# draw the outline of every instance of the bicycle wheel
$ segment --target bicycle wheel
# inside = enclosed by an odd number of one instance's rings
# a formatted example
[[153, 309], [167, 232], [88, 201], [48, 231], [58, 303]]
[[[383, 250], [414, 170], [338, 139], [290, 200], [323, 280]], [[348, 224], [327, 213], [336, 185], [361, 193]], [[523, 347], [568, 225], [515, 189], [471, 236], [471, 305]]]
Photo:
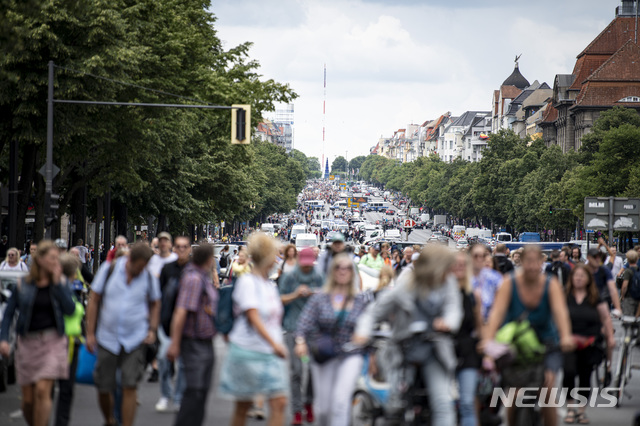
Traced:
[[624, 392], [624, 388], [626, 384], [627, 377], [626, 376], [626, 366], [628, 355], [628, 346], [624, 345], [622, 349], [622, 353], [620, 358], [620, 362], [617, 370], [615, 386], [614, 387], [618, 389], [617, 392], [617, 397], [616, 408], [620, 408]]
[[351, 423], [352, 426], [374, 426], [375, 420], [376, 420], [374, 411], [375, 411], [373, 402], [370, 396], [363, 392], [359, 392], [354, 395], [352, 402]]

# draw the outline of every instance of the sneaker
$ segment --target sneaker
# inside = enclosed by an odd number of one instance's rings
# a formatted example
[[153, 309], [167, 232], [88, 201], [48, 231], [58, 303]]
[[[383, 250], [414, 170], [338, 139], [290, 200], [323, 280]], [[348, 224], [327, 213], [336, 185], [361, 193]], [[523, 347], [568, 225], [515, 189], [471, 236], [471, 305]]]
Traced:
[[155, 406], [155, 410], [159, 412], [169, 412], [170, 410], [170, 406], [168, 398], [162, 397], [161, 397]]
[[306, 404], [305, 406], [306, 418], [306, 422], [309, 423], [314, 423], [314, 418], [313, 405], [311, 404]]
[[303, 424], [302, 419], [302, 414], [301, 412], [298, 412], [294, 413], [294, 415], [293, 420], [291, 424], [292, 425], [301, 425]]

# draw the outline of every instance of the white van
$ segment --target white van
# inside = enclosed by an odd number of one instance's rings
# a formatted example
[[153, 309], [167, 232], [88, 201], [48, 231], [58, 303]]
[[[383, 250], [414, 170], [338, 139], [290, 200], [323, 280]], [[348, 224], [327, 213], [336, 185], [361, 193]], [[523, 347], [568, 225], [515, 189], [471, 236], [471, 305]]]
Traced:
[[466, 231], [466, 229], [464, 226], [460, 225], [455, 225], [454, 227], [453, 225], [452, 233], [464, 236]]
[[501, 232], [497, 234], [496, 239], [498, 243], [511, 242], [512, 242], [512, 235], [509, 233], [503, 232]]
[[269, 223], [265, 223], [261, 225], [261, 231], [272, 235], [275, 233], [275, 228], [274, 224]]
[[302, 224], [297, 224], [292, 227], [290, 239], [291, 237], [292, 241], [296, 236], [300, 234], [304, 234], [308, 231], [306, 225]]
[[297, 235], [295, 245], [298, 250], [307, 247], [316, 247], [318, 244], [317, 235], [313, 234], [302, 233]]

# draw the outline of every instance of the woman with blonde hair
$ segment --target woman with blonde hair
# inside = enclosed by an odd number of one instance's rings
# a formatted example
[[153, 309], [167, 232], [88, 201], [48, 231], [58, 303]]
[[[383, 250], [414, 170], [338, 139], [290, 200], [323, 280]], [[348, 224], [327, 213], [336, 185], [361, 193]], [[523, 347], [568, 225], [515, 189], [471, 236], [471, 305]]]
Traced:
[[437, 333], [428, 341], [430, 355], [425, 358], [422, 365], [424, 381], [428, 388], [432, 418], [432, 424], [450, 426], [455, 425], [455, 413], [449, 388], [456, 366], [456, 358], [453, 340], [448, 333], [456, 333], [462, 320], [462, 305], [458, 283], [451, 271], [456, 261], [456, 255], [445, 247], [434, 245], [428, 245], [413, 263], [414, 268], [401, 276], [394, 288], [387, 292], [361, 316], [354, 339], [355, 344], [362, 345], [367, 343], [376, 325], [383, 321], [389, 322], [392, 328], [387, 376], [391, 390], [386, 408], [390, 416], [402, 416], [404, 404], [398, 390], [404, 353], [400, 349], [402, 343], [412, 341], [421, 342], [415, 338], [416, 329], [420, 328], [425, 333]]
[[248, 251], [253, 263], [252, 272], [243, 274], [237, 281], [233, 293], [234, 310], [237, 314], [229, 338], [229, 350], [223, 366], [220, 381], [220, 393], [236, 401], [231, 426], [243, 426], [253, 401], [256, 396], [263, 396], [268, 399], [270, 410], [269, 426], [283, 425], [289, 387], [288, 374], [288, 367], [285, 360], [287, 353], [283, 342], [282, 319], [284, 311], [278, 290], [273, 281], [269, 280], [269, 275], [276, 261], [278, 247], [274, 238], [262, 232], [256, 232], [249, 238]]
[[59, 260], [59, 251], [53, 242], [47, 240], [39, 243], [29, 275], [24, 282], [20, 283], [12, 294], [5, 311], [0, 332], [0, 355], [5, 357], [9, 355], [8, 335], [14, 313], [18, 311], [16, 331], [18, 335], [16, 354], [17, 381], [22, 388], [22, 413], [29, 426], [44, 426], [48, 424], [52, 405], [52, 388], [55, 380], [68, 378], [69, 372], [67, 360], [67, 341], [63, 316], [74, 314], [75, 304], [71, 296], [71, 291], [63, 280], [62, 269]]
[[348, 352], [344, 351], [344, 345], [351, 340], [356, 323], [366, 306], [366, 298], [361, 294], [357, 294], [355, 282], [356, 271], [350, 254], [338, 254], [330, 263], [325, 286], [322, 292], [313, 296], [306, 305], [298, 321], [295, 352], [299, 358], [310, 354], [312, 359], [311, 368], [314, 397], [314, 412], [317, 424], [321, 426], [340, 425], [348, 425], [349, 421], [352, 395], [362, 367], [363, 359], [360, 351]]
[[25, 263], [20, 257], [20, 253], [17, 248], [13, 247], [7, 250], [7, 254], [5, 259], [0, 265], [0, 271], [16, 271], [29, 272], [29, 267]]
[[236, 261], [235, 259], [231, 266], [229, 274], [229, 279], [232, 280], [237, 279], [247, 273], [251, 272], [252, 267], [246, 247], [241, 247], [238, 253]]

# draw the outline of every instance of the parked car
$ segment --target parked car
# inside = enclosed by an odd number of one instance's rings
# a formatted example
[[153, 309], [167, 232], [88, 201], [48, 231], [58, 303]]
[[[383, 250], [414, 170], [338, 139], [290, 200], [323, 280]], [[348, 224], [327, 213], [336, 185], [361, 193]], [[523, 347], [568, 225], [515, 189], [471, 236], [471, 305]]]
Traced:
[[467, 239], [462, 238], [458, 240], [456, 244], [456, 249], [465, 249], [469, 247], [469, 243]]

